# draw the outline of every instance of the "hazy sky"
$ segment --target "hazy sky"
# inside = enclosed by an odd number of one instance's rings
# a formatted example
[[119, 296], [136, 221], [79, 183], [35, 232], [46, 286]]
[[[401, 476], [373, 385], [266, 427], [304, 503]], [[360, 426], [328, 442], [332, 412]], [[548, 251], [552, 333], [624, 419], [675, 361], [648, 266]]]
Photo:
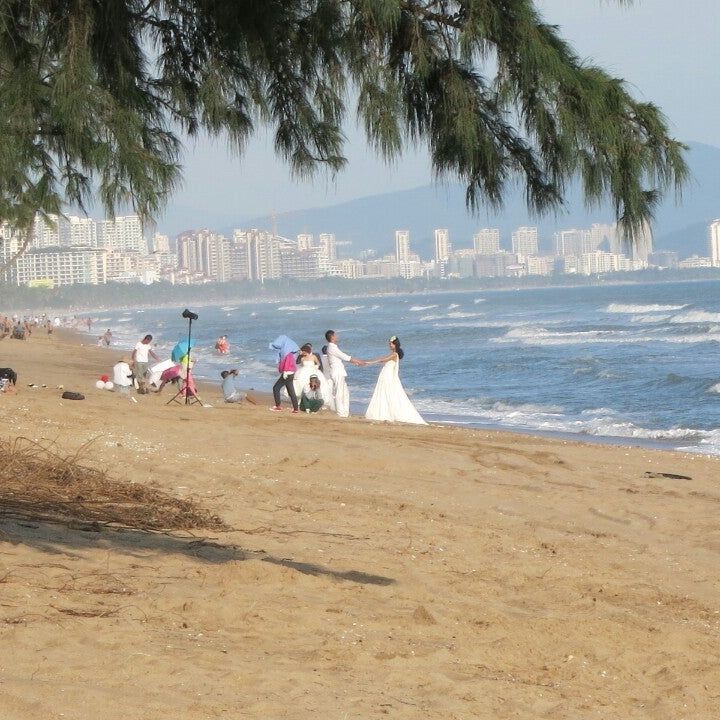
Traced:
[[[556, 24], [582, 57], [590, 58], [629, 84], [638, 98], [655, 102], [664, 110], [675, 136], [684, 141], [696, 141], [720, 146], [719, 108], [720, 104], [720, 0], [637, 0], [630, 6], [610, 0], [540, 0], [537, 4], [550, 24]], [[271, 135], [263, 130], [253, 137], [241, 159], [230, 155], [222, 141], [202, 141], [186, 147], [183, 187], [176, 192], [158, 226], [159, 231], [173, 234], [190, 227], [222, 228], [270, 212], [331, 205], [358, 197], [418, 186], [432, 181], [427, 158], [422, 148], [407, 154], [391, 168], [373, 157], [356, 127], [350, 125], [346, 150], [349, 166], [333, 180], [322, 176], [310, 181], [293, 180], [286, 165], [274, 156]]]

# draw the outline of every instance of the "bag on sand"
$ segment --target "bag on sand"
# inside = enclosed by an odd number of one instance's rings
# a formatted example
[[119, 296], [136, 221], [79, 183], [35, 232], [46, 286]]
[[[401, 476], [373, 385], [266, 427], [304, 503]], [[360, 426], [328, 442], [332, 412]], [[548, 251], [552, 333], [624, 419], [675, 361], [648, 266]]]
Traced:
[[61, 397], [64, 399], [75, 400], [84, 400], [85, 396], [81, 393], [70, 391], [63, 392]]

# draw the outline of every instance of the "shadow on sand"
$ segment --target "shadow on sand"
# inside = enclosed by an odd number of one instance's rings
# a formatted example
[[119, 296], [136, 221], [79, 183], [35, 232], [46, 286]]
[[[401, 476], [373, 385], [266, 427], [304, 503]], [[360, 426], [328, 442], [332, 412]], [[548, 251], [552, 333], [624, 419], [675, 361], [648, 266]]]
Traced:
[[325, 566], [272, 555], [262, 551], [247, 550], [233, 544], [226, 544], [211, 540], [166, 533], [151, 532], [139, 529], [101, 526], [96, 523], [73, 523], [51, 522], [28, 515], [20, 517], [15, 511], [11, 517], [3, 516], [3, 510], [0, 506], [0, 542], [25, 545], [52, 554], [81, 558], [84, 551], [102, 549], [147, 559], [148, 554], [169, 554], [184, 555], [200, 562], [220, 564], [236, 561], [256, 560], [288, 568], [306, 575], [329, 577], [338, 581], [381, 586], [387, 586], [395, 583], [394, 579], [357, 570], [340, 571]]

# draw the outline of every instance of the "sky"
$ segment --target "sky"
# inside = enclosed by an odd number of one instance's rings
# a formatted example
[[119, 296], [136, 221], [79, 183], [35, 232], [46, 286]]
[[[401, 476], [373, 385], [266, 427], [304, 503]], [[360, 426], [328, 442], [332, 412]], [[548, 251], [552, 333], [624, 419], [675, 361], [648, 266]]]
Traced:
[[[610, 73], [625, 80], [637, 98], [659, 104], [669, 121], [672, 133], [679, 139], [720, 146], [720, 41], [720, 0], [636, 0], [630, 4], [613, 0], [539, 0], [536, 4], [549, 24], [556, 24], [581, 57], [591, 59]], [[360, 197], [415, 187], [433, 182], [427, 156], [422, 148], [411, 149], [390, 166], [374, 156], [357, 127], [346, 127], [348, 166], [334, 178], [320, 175], [311, 180], [292, 179], [288, 166], [274, 156], [272, 135], [263, 129], [253, 135], [242, 157], [230, 154], [222, 140], [203, 139], [185, 144], [183, 183], [168, 204], [165, 213], [158, 218], [158, 231], [173, 235], [188, 228], [242, 226], [243, 220], [277, 212], [332, 205]]]

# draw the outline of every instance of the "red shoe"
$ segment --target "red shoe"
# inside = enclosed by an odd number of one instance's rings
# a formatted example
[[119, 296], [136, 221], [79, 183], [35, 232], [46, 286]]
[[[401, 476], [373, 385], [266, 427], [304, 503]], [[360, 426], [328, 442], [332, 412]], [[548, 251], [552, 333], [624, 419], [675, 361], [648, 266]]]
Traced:
[[299, 409], [293, 409], [292, 412], [292, 414], [299, 414]]
[[272, 411], [276, 412], [280, 412], [284, 409], [280, 406], [274, 406], [270, 408], [268, 408]]

